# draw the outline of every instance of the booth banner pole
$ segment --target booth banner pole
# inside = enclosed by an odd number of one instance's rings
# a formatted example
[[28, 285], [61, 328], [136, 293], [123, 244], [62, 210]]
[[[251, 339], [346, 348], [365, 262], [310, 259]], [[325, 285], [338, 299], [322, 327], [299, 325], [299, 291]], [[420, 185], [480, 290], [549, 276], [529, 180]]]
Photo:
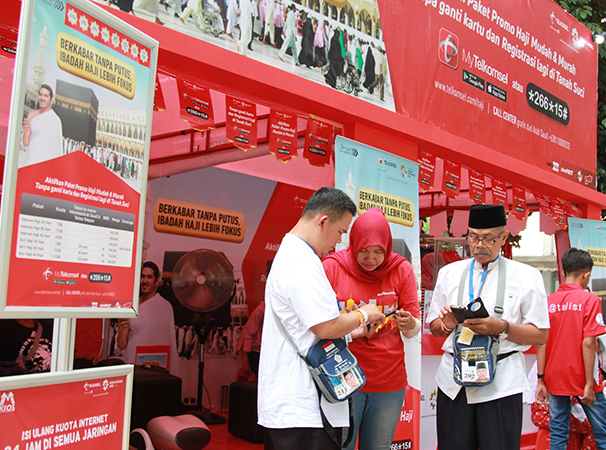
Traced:
[[[393, 251], [404, 257], [412, 264], [417, 280], [417, 286], [420, 286], [420, 270], [419, 190], [418, 184], [419, 164], [369, 146], [338, 136], [335, 141], [335, 187], [344, 191], [355, 201], [359, 215], [374, 207], [380, 207], [388, 221], [393, 239]], [[408, 385], [398, 424], [393, 439], [392, 448], [420, 450], [420, 400], [421, 378], [421, 335], [417, 334], [413, 339], [403, 339]], [[337, 244], [337, 251], [349, 245], [349, 232], [342, 236], [342, 244]], [[384, 327], [393, 326], [388, 321]], [[420, 300], [420, 290], [417, 296]]]
[[39, 0], [23, 0], [8, 133], [3, 200], [0, 212], [0, 316], [5, 317], [131, 317], [138, 306], [138, 286], [147, 175], [158, 43], [88, 0], [50, 2]]

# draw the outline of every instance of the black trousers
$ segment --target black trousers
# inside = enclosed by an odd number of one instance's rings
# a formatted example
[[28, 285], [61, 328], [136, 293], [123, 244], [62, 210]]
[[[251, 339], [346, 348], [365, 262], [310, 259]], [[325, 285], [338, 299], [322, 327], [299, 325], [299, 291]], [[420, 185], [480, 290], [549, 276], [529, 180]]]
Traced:
[[467, 404], [466, 389], [462, 388], [454, 401], [438, 389], [437, 408], [437, 422], [438, 450], [520, 450], [522, 424], [522, 393], [487, 402], [472, 404]]
[[276, 429], [266, 428], [265, 433], [265, 450], [339, 450], [342, 448], [333, 441], [324, 428], [296, 428]]

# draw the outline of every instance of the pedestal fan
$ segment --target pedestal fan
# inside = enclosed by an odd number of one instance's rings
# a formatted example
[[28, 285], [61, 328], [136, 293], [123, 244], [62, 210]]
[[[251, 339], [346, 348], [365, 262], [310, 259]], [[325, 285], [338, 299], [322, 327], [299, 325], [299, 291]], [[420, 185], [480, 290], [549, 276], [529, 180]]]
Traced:
[[200, 343], [200, 350], [198, 372], [197, 403], [195, 411], [190, 412], [198, 417], [208, 425], [213, 424], [226, 423], [226, 418], [202, 408], [202, 398], [204, 363], [204, 344], [215, 323], [216, 312], [224, 305], [233, 298], [236, 284], [234, 279], [233, 268], [228, 259], [221, 253], [208, 249], [198, 249], [187, 253], [180, 258], [174, 268], [172, 276], [172, 289], [177, 299], [182, 305], [198, 314], [194, 321], [194, 328]]

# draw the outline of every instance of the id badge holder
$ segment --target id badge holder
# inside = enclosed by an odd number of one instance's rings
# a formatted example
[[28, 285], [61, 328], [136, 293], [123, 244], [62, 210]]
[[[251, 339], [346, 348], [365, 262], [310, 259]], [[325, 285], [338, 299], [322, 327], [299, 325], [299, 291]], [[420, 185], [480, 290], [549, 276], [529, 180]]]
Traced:
[[492, 355], [488, 353], [486, 347], [470, 347], [460, 349], [461, 355], [461, 381], [464, 383], [486, 383], [490, 381], [489, 358], [492, 358]]

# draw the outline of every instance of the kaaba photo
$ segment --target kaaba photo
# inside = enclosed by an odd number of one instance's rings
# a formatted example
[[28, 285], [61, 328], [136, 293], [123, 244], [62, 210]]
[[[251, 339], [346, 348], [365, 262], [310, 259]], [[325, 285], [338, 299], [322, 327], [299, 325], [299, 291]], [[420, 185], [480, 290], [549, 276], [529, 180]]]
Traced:
[[78, 142], [83, 142], [92, 146], [96, 144], [96, 130], [99, 102], [93, 90], [89, 88], [76, 85], [61, 80], [57, 80], [55, 98], [53, 109], [60, 118], [62, 122], [64, 138], [68, 138]]

